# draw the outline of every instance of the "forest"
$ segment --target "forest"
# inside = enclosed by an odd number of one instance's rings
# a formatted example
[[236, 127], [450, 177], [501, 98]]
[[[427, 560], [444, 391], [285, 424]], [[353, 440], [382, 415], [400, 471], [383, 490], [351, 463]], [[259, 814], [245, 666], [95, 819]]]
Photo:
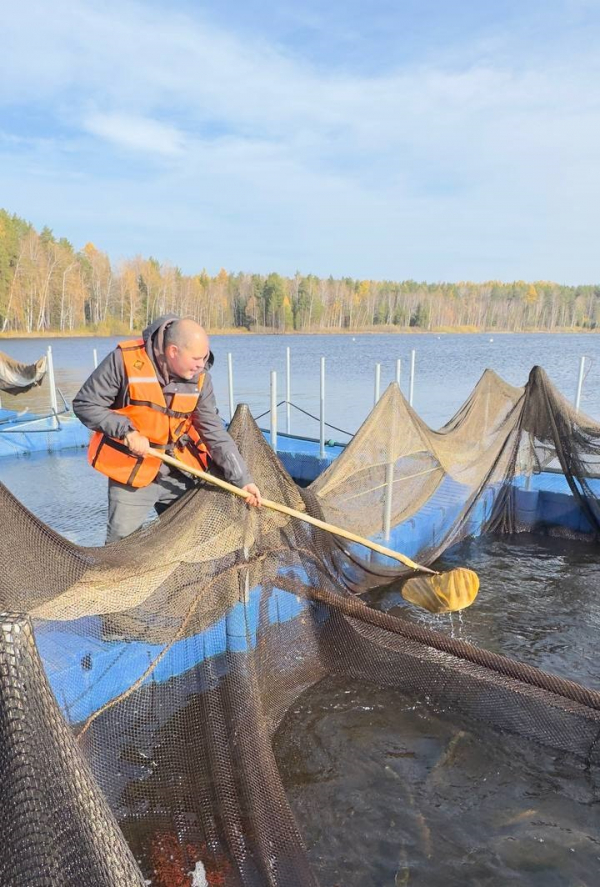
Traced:
[[322, 277], [298, 273], [289, 278], [276, 273], [229, 272], [222, 268], [214, 277], [203, 270], [191, 275], [170, 264], [150, 257], [133, 256], [114, 265], [107, 254], [90, 242], [78, 251], [65, 237], [57, 238], [48, 226], [38, 232], [29, 222], [0, 208], [0, 332], [6, 334], [126, 334], [138, 330], [167, 311], [194, 318], [211, 331], [298, 332], [387, 331], [581, 331], [597, 329], [600, 321], [600, 285], [565, 286], [551, 281], [421, 282]]

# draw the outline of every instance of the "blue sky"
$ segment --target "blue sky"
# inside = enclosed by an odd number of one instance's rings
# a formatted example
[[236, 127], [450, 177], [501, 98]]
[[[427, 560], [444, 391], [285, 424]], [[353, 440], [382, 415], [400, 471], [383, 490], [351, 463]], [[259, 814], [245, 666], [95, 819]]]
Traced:
[[186, 273], [218, 270], [315, 274], [377, 279], [462, 280], [553, 280], [571, 284], [600, 282], [597, 214], [600, 203], [600, 6], [599, 0], [335, 0], [212, 2], [26, 0], [3, 8], [3, 50], [0, 56], [0, 206], [70, 239], [79, 248], [89, 239], [115, 259], [141, 254], [178, 265]]

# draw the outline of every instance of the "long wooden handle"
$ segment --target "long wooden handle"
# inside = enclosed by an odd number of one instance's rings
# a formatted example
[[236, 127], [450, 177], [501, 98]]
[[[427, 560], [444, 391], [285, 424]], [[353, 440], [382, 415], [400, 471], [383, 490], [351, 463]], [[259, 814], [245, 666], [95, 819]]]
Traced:
[[[312, 525], [353, 542], [363, 545], [390, 558], [394, 559], [415, 570], [432, 574], [437, 572], [415, 562], [406, 556], [363, 537], [341, 528], [318, 519], [280, 503], [262, 498], [262, 506], [298, 519]], [[170, 465], [212, 484], [228, 491], [241, 498], [246, 499], [250, 496], [248, 492], [203, 471], [196, 469], [169, 455], [150, 447], [149, 454]]]

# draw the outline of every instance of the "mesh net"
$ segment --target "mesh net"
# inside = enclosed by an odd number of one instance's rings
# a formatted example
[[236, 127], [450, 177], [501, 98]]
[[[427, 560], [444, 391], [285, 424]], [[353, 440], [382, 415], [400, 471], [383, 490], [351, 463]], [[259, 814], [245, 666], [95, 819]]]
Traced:
[[0, 391], [15, 395], [25, 392], [42, 383], [46, 370], [47, 357], [43, 356], [33, 364], [27, 365], [16, 361], [7, 354], [0, 352]]
[[[403, 575], [397, 564], [282, 514], [252, 509], [223, 491], [202, 487], [188, 494], [153, 524], [107, 548], [82, 548], [70, 543], [39, 521], [2, 486], [0, 609], [5, 611], [0, 658], [0, 822], [8, 838], [0, 850], [0, 883], [9, 885], [158, 885], [212, 884], [305, 887], [317, 884], [283, 789], [271, 742], [278, 725], [297, 696], [328, 674], [360, 679], [422, 696], [451, 711], [567, 753], [588, 767], [597, 765], [600, 728], [600, 693], [367, 606], [356, 594]], [[427, 564], [466, 535], [521, 529], [534, 474], [561, 472], [580, 518], [556, 530], [597, 540], [600, 527], [597, 485], [600, 426], [571, 408], [537, 367], [524, 388], [513, 388], [488, 371], [454, 419], [438, 432], [427, 428], [392, 385], [341, 457], [307, 490], [300, 490], [286, 473], [245, 408], [239, 408], [230, 430], [266, 497], [372, 537], [390, 537], [390, 544]]]

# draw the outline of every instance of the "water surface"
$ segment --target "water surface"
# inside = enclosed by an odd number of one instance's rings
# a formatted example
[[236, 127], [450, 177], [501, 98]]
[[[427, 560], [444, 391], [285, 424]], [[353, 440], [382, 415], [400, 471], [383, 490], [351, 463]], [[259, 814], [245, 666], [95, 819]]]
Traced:
[[[600, 337], [593, 334], [481, 334], [469, 335], [424, 333], [413, 335], [275, 335], [213, 336], [210, 342], [217, 358], [212, 373], [222, 416], [229, 418], [227, 354], [232, 353], [234, 372], [234, 401], [248, 403], [256, 416], [270, 408], [270, 372], [278, 371], [278, 401], [285, 399], [286, 348], [290, 346], [292, 367], [291, 402], [317, 416], [319, 412], [320, 357], [326, 357], [326, 418], [331, 424], [354, 434], [374, 404], [375, 364], [381, 363], [381, 390], [395, 378], [397, 359], [401, 359], [401, 387], [408, 398], [411, 350], [417, 351], [413, 406], [431, 427], [441, 427], [467, 398], [485, 369], [492, 368], [513, 385], [525, 385], [532, 366], [541, 364], [560, 391], [572, 401], [576, 394], [580, 356], [588, 355], [581, 409], [600, 419]], [[43, 354], [47, 346], [52, 345], [57, 383], [69, 401], [93, 368], [93, 348], [101, 359], [121, 340], [117, 338], [64, 338], [56, 339], [4, 339], [0, 348], [16, 359], [30, 363]], [[48, 393], [46, 386], [17, 398], [4, 394], [1, 402], [5, 408], [47, 409]], [[292, 409], [292, 432], [318, 436], [318, 423]], [[280, 408], [279, 429], [285, 430], [285, 412]], [[329, 435], [339, 437], [332, 429]]]
[[538, 887], [592, 887], [599, 882], [600, 838], [596, 776], [586, 772], [581, 764], [535, 745], [458, 720], [454, 714], [432, 712], [424, 700], [368, 684], [329, 679], [306, 692], [288, 714], [276, 738], [276, 754], [287, 795], [306, 842], [311, 862], [322, 887], [463, 887], [467, 885]]
[[[516, 885], [590, 887], [598, 882], [600, 838], [596, 776], [568, 757], [457, 719], [449, 711], [432, 711], [425, 700], [358, 682], [329, 679], [306, 692], [290, 710], [276, 738], [277, 757], [289, 796], [322, 887], [399, 887], [403, 885]], [[226, 352], [234, 353], [237, 399], [249, 402], [255, 414], [268, 408], [269, 370], [285, 368], [285, 346], [291, 345], [294, 373], [291, 399], [307, 410], [318, 412], [319, 356], [326, 354], [328, 365], [328, 414], [332, 422], [353, 432], [372, 407], [374, 363], [382, 361], [384, 382], [393, 377], [396, 357], [403, 357], [405, 391], [410, 348], [417, 348], [416, 408], [433, 427], [443, 424], [468, 396], [484, 368], [491, 366], [513, 384], [523, 384], [533, 363], [541, 363], [564, 394], [573, 398], [580, 353], [593, 357], [584, 389], [584, 409], [600, 417], [600, 389], [595, 336], [484, 336], [215, 337], [215, 383], [223, 413], [227, 416]], [[600, 689], [600, 666], [597, 652], [600, 623], [598, 548], [578, 542], [520, 536], [470, 540], [446, 555], [445, 565], [463, 563], [477, 570], [483, 582], [478, 599], [462, 617], [434, 617], [406, 606], [394, 586], [371, 595], [370, 604], [451, 633], [478, 645]], [[74, 542], [99, 546], [104, 540], [106, 479], [90, 468], [81, 450], [0, 461], [0, 479], [40, 518]], [[53, 342], [58, 382], [70, 398], [92, 367], [92, 347], [103, 356], [117, 340], [60, 340]], [[4, 349], [20, 360], [34, 360], [47, 342], [6, 340]], [[2, 398], [6, 406], [43, 404], [44, 390], [15, 399]], [[294, 431], [315, 434], [316, 426], [294, 415]]]

